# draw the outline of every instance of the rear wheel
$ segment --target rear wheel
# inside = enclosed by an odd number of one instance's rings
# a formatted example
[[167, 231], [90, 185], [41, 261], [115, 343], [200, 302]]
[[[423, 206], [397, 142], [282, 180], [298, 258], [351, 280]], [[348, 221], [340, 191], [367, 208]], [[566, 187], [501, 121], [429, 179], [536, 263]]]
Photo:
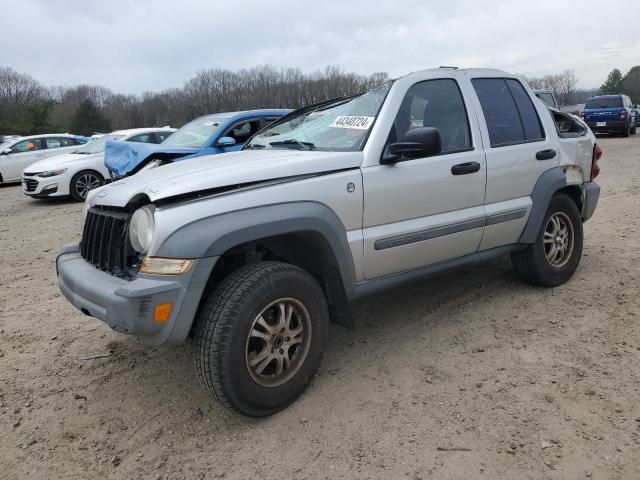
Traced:
[[513, 253], [511, 257], [514, 268], [520, 277], [529, 283], [540, 286], [551, 287], [563, 284], [571, 278], [577, 268], [581, 258], [583, 245], [583, 233], [581, 217], [575, 202], [567, 195], [562, 192], [554, 196], [548, 209], [540, 232], [536, 241], [524, 250]]
[[623, 137], [629, 137], [630, 135], [631, 128], [630, 125], [627, 125], [627, 126], [623, 132], [623, 134], [622, 132]]
[[76, 173], [72, 178], [70, 184], [70, 192], [73, 199], [79, 202], [84, 202], [89, 191], [104, 184], [104, 178], [98, 172], [91, 170], [86, 170]]
[[635, 123], [631, 129], [631, 132], [629, 132], [633, 135], [635, 135], [637, 132], [637, 126]]
[[321, 363], [328, 336], [328, 309], [323, 291], [313, 277], [303, 270], [292, 265], [276, 262], [261, 262], [241, 268], [227, 277], [207, 298], [197, 321], [194, 340], [196, 369], [200, 380], [207, 390], [225, 406], [245, 415], [256, 417], [270, 415], [285, 408], [299, 397], [311, 381]]

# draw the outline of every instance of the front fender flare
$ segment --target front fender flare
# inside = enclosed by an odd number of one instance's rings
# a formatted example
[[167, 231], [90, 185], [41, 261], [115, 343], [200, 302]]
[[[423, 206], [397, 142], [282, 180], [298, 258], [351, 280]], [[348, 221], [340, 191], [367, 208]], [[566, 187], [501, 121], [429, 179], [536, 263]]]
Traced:
[[160, 256], [183, 258], [192, 258], [220, 256], [233, 247], [252, 241], [279, 235], [306, 232], [311, 232], [322, 236], [333, 253], [348, 298], [355, 283], [355, 267], [353, 257], [347, 240], [346, 229], [335, 213], [327, 206], [317, 202], [306, 201], [282, 203], [250, 208], [202, 218], [183, 226], [170, 234], [154, 254]]

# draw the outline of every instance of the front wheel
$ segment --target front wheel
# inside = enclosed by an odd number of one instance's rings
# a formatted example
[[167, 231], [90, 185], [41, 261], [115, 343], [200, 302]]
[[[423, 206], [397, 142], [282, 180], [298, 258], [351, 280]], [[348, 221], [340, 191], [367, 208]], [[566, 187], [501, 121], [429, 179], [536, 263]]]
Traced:
[[80, 202], [84, 202], [89, 191], [104, 184], [104, 178], [98, 172], [91, 170], [84, 170], [75, 174], [72, 178], [70, 184], [70, 193], [74, 200]]
[[320, 365], [327, 341], [329, 316], [324, 293], [314, 278], [302, 269], [292, 265], [276, 262], [261, 262], [246, 266], [229, 275], [207, 298], [197, 320], [194, 343], [196, 368], [200, 380], [207, 390], [225, 406], [245, 415], [256, 417], [269, 415], [284, 409], [299, 397], [309, 384]]
[[523, 279], [529, 283], [540, 286], [551, 287], [565, 283], [570, 279], [576, 270], [581, 258], [583, 246], [583, 227], [579, 211], [574, 201], [567, 194], [559, 193], [554, 196], [544, 218], [541, 230], [535, 242], [524, 250], [512, 253], [512, 263], [517, 274]]

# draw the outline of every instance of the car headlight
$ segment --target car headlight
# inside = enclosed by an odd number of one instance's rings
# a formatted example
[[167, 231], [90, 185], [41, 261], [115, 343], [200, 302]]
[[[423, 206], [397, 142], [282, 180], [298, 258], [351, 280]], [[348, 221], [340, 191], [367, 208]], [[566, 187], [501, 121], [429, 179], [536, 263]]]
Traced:
[[147, 205], [140, 208], [133, 213], [130, 223], [129, 230], [129, 237], [132, 245], [135, 250], [140, 253], [145, 254], [147, 253], [151, 244], [155, 224], [154, 215], [155, 207], [152, 205]]
[[64, 168], [60, 169], [41, 172], [37, 174], [37, 176], [47, 178], [45, 177], [50, 177], [57, 176], [62, 174], [68, 169]]

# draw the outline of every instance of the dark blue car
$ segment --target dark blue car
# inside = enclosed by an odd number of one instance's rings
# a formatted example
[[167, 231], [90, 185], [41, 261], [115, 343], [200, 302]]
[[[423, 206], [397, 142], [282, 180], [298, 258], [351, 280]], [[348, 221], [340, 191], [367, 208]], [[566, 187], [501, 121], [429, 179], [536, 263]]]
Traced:
[[617, 94], [619, 95], [605, 95], [589, 97], [581, 116], [594, 133], [617, 133], [627, 137], [631, 134], [635, 134], [637, 128], [636, 111], [629, 97], [625, 95]]
[[144, 169], [152, 168], [175, 161], [239, 150], [249, 138], [268, 125], [291, 111], [287, 109], [265, 109], [248, 111], [220, 113], [199, 117], [180, 128], [159, 145], [124, 142], [107, 142], [105, 149], [105, 164], [114, 179], [134, 174]]

